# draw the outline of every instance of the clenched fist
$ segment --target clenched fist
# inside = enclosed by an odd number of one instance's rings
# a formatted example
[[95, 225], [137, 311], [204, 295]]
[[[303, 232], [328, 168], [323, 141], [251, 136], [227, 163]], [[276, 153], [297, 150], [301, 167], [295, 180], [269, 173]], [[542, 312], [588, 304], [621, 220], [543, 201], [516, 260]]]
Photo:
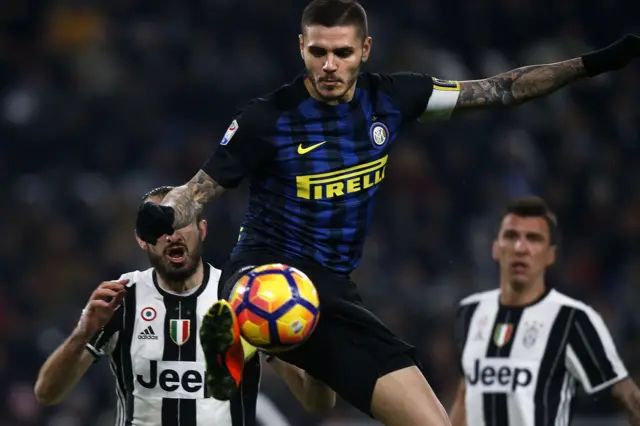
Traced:
[[129, 280], [122, 280], [118, 281], [112, 281], [104, 282], [93, 292], [85, 309], [84, 309], [76, 330], [76, 333], [86, 340], [103, 328], [111, 318], [114, 312], [121, 304], [126, 293], [125, 286]]

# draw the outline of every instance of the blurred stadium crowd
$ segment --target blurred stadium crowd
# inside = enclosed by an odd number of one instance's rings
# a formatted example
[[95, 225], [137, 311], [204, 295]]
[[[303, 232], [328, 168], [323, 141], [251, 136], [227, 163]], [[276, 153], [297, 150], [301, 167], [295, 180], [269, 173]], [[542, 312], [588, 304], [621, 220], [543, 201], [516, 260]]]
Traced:
[[[298, 18], [306, 2], [290, 0], [191, 0], [20, 0], [0, 3], [0, 176], [2, 183], [0, 210], [0, 426], [99, 426], [111, 424], [115, 394], [106, 361], [97, 365], [66, 402], [56, 407], [39, 407], [31, 391], [40, 363], [72, 329], [90, 292], [101, 282], [148, 265], [133, 240], [134, 213], [141, 194], [158, 185], [183, 183], [197, 170], [220, 139], [236, 110], [245, 102], [292, 79], [302, 68], [297, 48]], [[415, 126], [401, 138], [390, 161], [362, 265], [355, 275], [369, 305], [395, 331], [418, 347], [430, 382], [447, 406], [459, 378], [452, 338], [452, 315], [459, 297], [498, 284], [489, 249], [500, 208], [508, 197], [533, 193], [544, 196], [559, 215], [563, 239], [559, 263], [550, 274], [553, 285], [594, 305], [605, 317], [632, 373], [640, 378], [640, 286], [640, 63], [619, 72], [580, 83], [549, 98], [510, 110], [474, 113], [442, 123]], [[570, 0], [366, 0], [375, 49], [368, 68], [377, 71], [412, 70], [448, 79], [481, 78], [524, 65], [566, 59], [608, 44], [628, 31], [640, 31], [628, 1]], [[210, 227], [205, 256], [219, 266], [235, 240], [245, 206], [246, 190], [232, 192], [207, 210]], [[306, 416], [267, 366], [262, 389], [293, 424], [350, 425], [363, 418], [342, 404], [327, 417]], [[606, 397], [582, 402], [582, 417], [607, 416], [615, 409]]]

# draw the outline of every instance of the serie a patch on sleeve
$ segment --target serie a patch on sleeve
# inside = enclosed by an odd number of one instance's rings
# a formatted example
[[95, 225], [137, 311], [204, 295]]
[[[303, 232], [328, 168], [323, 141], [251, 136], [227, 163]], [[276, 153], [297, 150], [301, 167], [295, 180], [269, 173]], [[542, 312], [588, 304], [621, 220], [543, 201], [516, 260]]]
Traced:
[[435, 78], [433, 78], [434, 89], [437, 90], [460, 90], [460, 83], [457, 81], [447, 80], [443, 80]]
[[221, 140], [220, 145], [227, 145], [237, 131], [239, 127], [237, 120], [234, 119], [228, 128], [226, 132], [223, 137], [222, 142]]

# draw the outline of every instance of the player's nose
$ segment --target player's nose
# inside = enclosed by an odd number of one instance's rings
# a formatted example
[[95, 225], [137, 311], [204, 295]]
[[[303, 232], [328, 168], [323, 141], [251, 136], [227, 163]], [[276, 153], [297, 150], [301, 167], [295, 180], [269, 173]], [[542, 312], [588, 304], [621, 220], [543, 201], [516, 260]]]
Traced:
[[337, 64], [334, 57], [332, 55], [328, 55], [326, 60], [323, 66], [323, 70], [326, 72], [333, 72], [337, 71]]
[[521, 254], [526, 254], [528, 250], [528, 246], [526, 242], [522, 239], [518, 239], [515, 244], [515, 249], [516, 253]]

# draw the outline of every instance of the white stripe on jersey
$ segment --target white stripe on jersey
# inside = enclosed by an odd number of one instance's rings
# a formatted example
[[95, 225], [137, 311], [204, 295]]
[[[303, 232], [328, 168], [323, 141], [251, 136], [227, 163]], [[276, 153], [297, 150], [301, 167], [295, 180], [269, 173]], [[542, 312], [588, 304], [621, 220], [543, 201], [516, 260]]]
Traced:
[[469, 296], [460, 303], [456, 327], [456, 336], [461, 356], [461, 368], [465, 378], [467, 423], [471, 426], [567, 426], [570, 418], [570, 405], [578, 383], [590, 394], [606, 388], [627, 377], [627, 372], [618, 355], [612, 338], [599, 314], [589, 306], [554, 290], [550, 291], [536, 303], [519, 308], [500, 306], [498, 289]]
[[206, 283], [192, 294], [185, 296], [173, 295], [162, 290], [154, 279], [153, 269], [128, 273], [121, 276], [120, 280], [129, 279], [128, 292], [123, 304], [111, 321], [88, 345], [88, 349], [96, 356], [107, 354], [111, 357], [111, 368], [117, 383], [116, 389], [117, 403], [116, 426], [149, 426], [168, 425], [195, 426], [204, 425], [235, 426], [244, 424], [245, 408], [253, 412], [253, 407], [243, 407], [250, 401], [255, 405], [260, 375], [259, 364], [244, 379], [238, 401], [219, 401], [205, 395], [204, 377], [206, 366], [198, 331], [203, 317], [211, 305], [218, 300], [218, 283], [221, 272], [207, 264], [205, 275]]

